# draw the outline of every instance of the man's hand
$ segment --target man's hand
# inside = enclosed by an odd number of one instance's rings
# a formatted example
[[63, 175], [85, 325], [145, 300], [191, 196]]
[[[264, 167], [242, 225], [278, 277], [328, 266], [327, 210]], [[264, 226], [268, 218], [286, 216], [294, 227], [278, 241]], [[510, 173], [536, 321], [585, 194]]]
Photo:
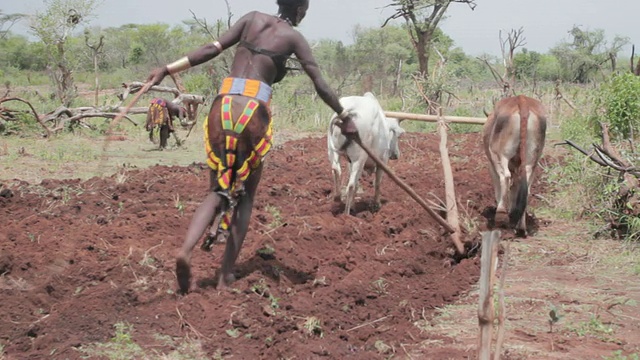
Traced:
[[339, 126], [343, 135], [348, 138], [353, 138], [357, 136], [358, 135], [358, 131], [353, 120], [352, 119], [350, 115], [348, 115], [340, 122], [338, 126]]
[[161, 83], [164, 78], [168, 75], [168, 72], [166, 66], [162, 66], [164, 67], [160, 67], [153, 70], [147, 79], [147, 83], [152, 81], [153, 85], [157, 85]]

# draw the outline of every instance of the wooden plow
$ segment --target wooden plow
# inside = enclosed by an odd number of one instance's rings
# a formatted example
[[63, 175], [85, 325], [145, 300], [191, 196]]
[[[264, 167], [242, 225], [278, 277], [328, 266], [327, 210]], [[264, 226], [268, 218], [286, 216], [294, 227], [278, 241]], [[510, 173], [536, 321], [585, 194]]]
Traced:
[[385, 173], [399, 186], [406, 192], [421, 206], [426, 210], [428, 214], [442, 226], [454, 244], [458, 253], [462, 255], [465, 253], [463, 241], [461, 240], [456, 197], [452, 171], [448, 153], [447, 142], [447, 130], [449, 122], [456, 123], [474, 124], [483, 125], [487, 119], [483, 118], [459, 117], [437, 115], [429, 115], [398, 112], [391, 112], [385, 111], [385, 116], [396, 118], [400, 120], [411, 120], [433, 122], [437, 122], [441, 140], [440, 147], [445, 183], [446, 202], [447, 212], [447, 219], [443, 218], [438, 214], [407, 184], [403, 181], [366, 146], [362, 142], [358, 135], [354, 140]]

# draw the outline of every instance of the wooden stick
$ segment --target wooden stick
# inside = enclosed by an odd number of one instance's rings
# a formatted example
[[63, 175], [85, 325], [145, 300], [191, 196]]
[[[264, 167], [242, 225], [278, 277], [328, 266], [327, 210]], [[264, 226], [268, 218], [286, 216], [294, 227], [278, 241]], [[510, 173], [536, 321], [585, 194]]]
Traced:
[[[143, 87], [135, 96], [131, 103], [125, 107], [115, 116], [113, 120], [109, 125], [108, 129], [107, 134], [111, 132], [111, 130], [129, 111], [137, 102], [141, 96], [145, 93], [151, 88], [153, 84], [152, 82], [147, 82]], [[107, 137], [104, 142], [102, 151], [103, 153], [102, 160], [106, 159], [105, 153], [110, 142]], [[100, 162], [99, 165], [100, 169], [102, 166], [102, 162]]]
[[478, 317], [480, 329], [479, 333], [478, 356], [478, 360], [490, 360], [491, 356], [492, 332], [494, 316], [494, 308], [492, 298], [492, 291], [494, 284], [495, 270], [497, 258], [497, 250], [500, 239], [500, 235], [499, 231], [495, 230], [490, 232], [483, 232], [481, 262], [481, 267], [479, 297]]
[[392, 315], [389, 315], [382, 317], [372, 321], [364, 323], [354, 327], [347, 330], [345, 331], [348, 332], [361, 328], [365, 326], [371, 325], [386, 319], [387, 318], [391, 316]]
[[[435, 115], [417, 114], [413, 113], [399, 112], [384, 111], [385, 116], [399, 119], [404, 120], [410, 120], [430, 122], [438, 122], [439, 116]], [[487, 118], [473, 117], [444, 116], [444, 120], [448, 122], [454, 123], [471, 124], [484, 125]]]
[[452, 171], [447, 145], [447, 125], [442, 116], [442, 110], [440, 107], [440, 120], [438, 123], [438, 129], [441, 139], [440, 146], [441, 160], [443, 169], [445, 186], [445, 197], [447, 212], [447, 221], [448, 223], [454, 231], [450, 236], [457, 249], [459, 254], [464, 254], [464, 246], [460, 238], [460, 229], [457, 203], [455, 193], [455, 189]]
[[359, 136], [357, 134], [353, 139], [383, 171], [397, 184], [425, 209], [429, 215], [437, 221], [449, 234], [455, 232], [448, 222], [441, 217], [429, 207], [427, 203], [409, 186], [395, 175], [391, 169], [385, 164], [366, 146], [362, 142]]
[[499, 360], [500, 358], [506, 330], [505, 327], [505, 312], [506, 310], [504, 298], [504, 289], [506, 280], [506, 276], [508, 265], [508, 257], [510, 248], [510, 244], [508, 241], [502, 258], [502, 270], [499, 285], [498, 294], [499, 298], [498, 305], [498, 331], [497, 336], [494, 356], [494, 360]]
[[153, 82], [149, 82], [145, 84], [139, 92], [137, 92], [133, 100], [123, 109], [121, 111], [113, 120], [110, 125], [110, 127], [111, 127], [117, 124], [129, 111], [138, 101], [140, 97], [144, 94], [153, 86]]

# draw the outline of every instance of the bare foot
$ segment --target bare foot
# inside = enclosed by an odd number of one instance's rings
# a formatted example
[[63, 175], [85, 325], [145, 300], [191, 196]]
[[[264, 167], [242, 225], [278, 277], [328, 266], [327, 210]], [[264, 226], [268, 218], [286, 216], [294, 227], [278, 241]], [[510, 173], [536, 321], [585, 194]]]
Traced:
[[186, 257], [181, 256], [176, 259], [176, 274], [180, 292], [183, 294], [187, 294], [189, 292], [191, 275], [190, 266], [189, 262]]

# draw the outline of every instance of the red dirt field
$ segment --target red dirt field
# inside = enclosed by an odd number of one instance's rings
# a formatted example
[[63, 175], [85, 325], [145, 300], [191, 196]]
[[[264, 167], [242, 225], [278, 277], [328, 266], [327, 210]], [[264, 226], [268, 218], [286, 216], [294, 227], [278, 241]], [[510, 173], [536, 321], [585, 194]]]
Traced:
[[[324, 138], [308, 138], [275, 147], [269, 155], [252, 218], [251, 227], [238, 261], [236, 291], [215, 291], [214, 281], [224, 245], [216, 244], [211, 254], [196, 249], [192, 259], [195, 289], [186, 296], [176, 295], [174, 254], [181, 244], [192, 213], [207, 191], [208, 173], [203, 165], [133, 169], [110, 177], [81, 180], [46, 180], [37, 185], [16, 180], [3, 184], [8, 189], [0, 199], [0, 286], [2, 305], [0, 312], [0, 340], [9, 359], [81, 358], [78, 346], [107, 341], [114, 336], [114, 323], [125, 322], [133, 325], [132, 339], [143, 347], [161, 353], [175, 350], [157, 335], [199, 340], [209, 357], [216, 355], [235, 359], [322, 358], [376, 359], [389, 357], [375, 345], [383, 342], [402, 355], [403, 344], [417, 344], [425, 340], [437, 340], [446, 345], [451, 339], [432, 339], [413, 323], [432, 314], [433, 309], [454, 301], [478, 281], [479, 267], [478, 257], [452, 261], [452, 246], [440, 236], [441, 230], [425, 211], [387, 177], [382, 180], [383, 205], [377, 213], [371, 210], [373, 176], [364, 176], [362, 199], [356, 201], [355, 216], [342, 215], [343, 206], [331, 199], [332, 182]], [[454, 168], [457, 194], [465, 216], [485, 220], [480, 214], [493, 204], [493, 195], [479, 134], [451, 135], [450, 152]], [[444, 186], [436, 135], [410, 133], [401, 138], [401, 160], [389, 162], [396, 173], [425, 198], [443, 198]], [[464, 358], [473, 354], [440, 347], [433, 359]], [[266, 245], [276, 250], [272, 256], [256, 253]], [[303, 326], [315, 317], [320, 322], [316, 329]]]

